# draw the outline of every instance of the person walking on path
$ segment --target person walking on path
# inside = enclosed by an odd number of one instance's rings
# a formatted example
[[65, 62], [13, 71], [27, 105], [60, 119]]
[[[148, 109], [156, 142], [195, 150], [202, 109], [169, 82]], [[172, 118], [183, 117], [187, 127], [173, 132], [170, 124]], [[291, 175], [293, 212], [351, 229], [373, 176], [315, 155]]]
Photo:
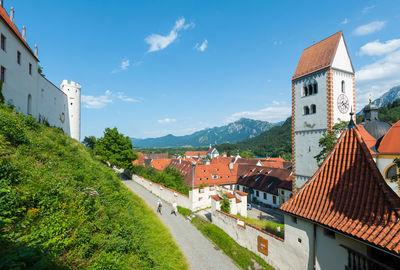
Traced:
[[175, 214], [176, 217], [177, 213], [177, 204], [174, 200], [174, 204], [173, 202], [172, 207], [171, 214]]
[[161, 214], [163, 213], [161, 213], [162, 205], [162, 201], [159, 199], [158, 198], [157, 205], [157, 212]]

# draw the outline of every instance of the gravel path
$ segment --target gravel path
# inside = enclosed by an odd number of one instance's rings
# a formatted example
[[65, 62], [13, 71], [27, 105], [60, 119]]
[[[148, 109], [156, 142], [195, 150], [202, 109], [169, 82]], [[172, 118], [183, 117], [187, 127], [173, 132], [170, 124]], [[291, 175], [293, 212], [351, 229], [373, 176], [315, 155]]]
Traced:
[[[163, 201], [162, 215], [158, 214], [161, 220], [169, 229], [177, 244], [184, 254], [188, 261], [191, 269], [212, 269], [225, 270], [238, 269], [231, 259], [220, 250], [216, 249], [214, 245], [199, 232], [189, 221], [185, 220], [183, 216], [179, 215], [171, 215], [171, 205]], [[159, 198], [132, 180], [123, 179], [123, 183], [135, 193], [148, 203], [148, 205], [156, 212], [156, 203]]]

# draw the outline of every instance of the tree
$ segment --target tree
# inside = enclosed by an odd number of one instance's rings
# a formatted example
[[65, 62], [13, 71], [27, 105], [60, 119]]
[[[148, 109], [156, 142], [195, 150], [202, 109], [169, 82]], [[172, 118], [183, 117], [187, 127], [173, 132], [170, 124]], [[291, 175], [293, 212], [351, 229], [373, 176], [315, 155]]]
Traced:
[[328, 155], [332, 150], [336, 143], [338, 139], [338, 136], [341, 134], [348, 124], [348, 122], [339, 120], [341, 121], [340, 122], [334, 125], [332, 130], [327, 132], [323, 134], [322, 138], [320, 138], [319, 143], [319, 147], [323, 148], [322, 149], [320, 153], [314, 157], [316, 159], [318, 166], [321, 166], [323, 162]]
[[82, 142], [87, 148], [94, 149], [97, 141], [97, 138], [94, 136], [88, 136], [90, 137], [85, 136], [84, 140]]
[[109, 129], [111, 128], [106, 128], [104, 132], [104, 136], [98, 139], [94, 149], [96, 154], [99, 155], [102, 161], [111, 163], [111, 164], [121, 168], [129, 168], [132, 161], [138, 158], [137, 153], [133, 151], [133, 146], [132, 142], [129, 137], [122, 134], [118, 132], [117, 128]]
[[225, 212], [226, 213], [230, 214], [230, 203], [229, 199], [225, 193], [224, 192], [221, 196], [222, 198], [221, 207], [221, 211]]

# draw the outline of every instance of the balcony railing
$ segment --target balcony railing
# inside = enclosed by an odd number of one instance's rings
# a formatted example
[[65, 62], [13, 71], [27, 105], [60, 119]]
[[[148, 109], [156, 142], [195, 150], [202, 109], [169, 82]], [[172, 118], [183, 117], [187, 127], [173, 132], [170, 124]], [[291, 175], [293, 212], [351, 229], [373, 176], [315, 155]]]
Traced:
[[395, 269], [388, 266], [365, 255], [351, 248], [344, 245], [340, 245], [348, 251], [348, 257], [347, 264], [345, 268], [347, 270], [395, 270]]

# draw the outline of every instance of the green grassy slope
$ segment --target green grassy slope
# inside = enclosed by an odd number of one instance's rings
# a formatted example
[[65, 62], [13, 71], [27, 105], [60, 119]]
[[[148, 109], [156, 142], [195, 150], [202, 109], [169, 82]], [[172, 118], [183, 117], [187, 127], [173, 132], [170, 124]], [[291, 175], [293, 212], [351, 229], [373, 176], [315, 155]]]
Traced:
[[139, 198], [127, 190], [112, 170], [94, 159], [80, 143], [68, 137], [59, 129], [46, 127], [36, 123], [32, 117], [25, 117], [12, 111], [8, 107], [0, 105], [0, 269], [18, 269], [32, 267], [39, 269], [133, 269], [184, 269], [188, 267], [184, 258], [167, 229], [159, 220], [152, 210]]

